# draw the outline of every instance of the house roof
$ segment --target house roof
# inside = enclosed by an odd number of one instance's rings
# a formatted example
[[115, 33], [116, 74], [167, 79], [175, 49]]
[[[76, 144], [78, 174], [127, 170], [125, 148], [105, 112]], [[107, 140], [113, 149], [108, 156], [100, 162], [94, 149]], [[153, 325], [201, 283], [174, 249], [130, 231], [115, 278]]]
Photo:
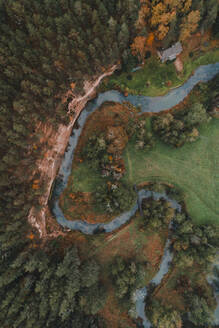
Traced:
[[182, 50], [182, 46], [180, 42], [178, 42], [176, 43], [169, 48], [163, 51], [160, 51], [159, 54], [162, 62], [164, 62], [168, 60], [172, 60], [172, 59], [176, 58], [177, 55], [181, 53], [183, 49]]

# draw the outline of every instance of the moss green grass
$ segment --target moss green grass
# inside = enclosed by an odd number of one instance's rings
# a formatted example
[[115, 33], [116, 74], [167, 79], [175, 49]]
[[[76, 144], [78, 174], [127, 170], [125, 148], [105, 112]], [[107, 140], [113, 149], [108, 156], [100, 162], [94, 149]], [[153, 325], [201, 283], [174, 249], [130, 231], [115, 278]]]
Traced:
[[104, 179], [103, 179], [98, 171], [89, 167], [87, 162], [83, 162], [76, 168], [78, 169], [73, 169], [73, 181], [72, 185], [68, 184], [68, 192], [75, 192], [79, 191], [88, 192], [93, 192], [95, 191], [97, 186], [103, 183]]
[[[195, 143], [187, 144], [180, 148], [175, 148], [167, 145], [157, 140], [155, 148], [149, 151], [136, 150], [134, 141], [130, 141], [124, 153], [124, 157], [126, 168], [126, 172], [124, 179], [133, 184], [138, 184], [145, 181], [161, 181], [171, 183], [183, 191], [188, 213], [196, 223], [204, 223], [211, 222], [219, 225], [219, 204], [218, 200], [219, 184], [219, 120], [213, 118], [210, 123], [206, 124], [200, 128], [200, 137]], [[71, 185], [72, 191], [94, 192], [96, 188], [103, 180], [97, 172], [89, 168], [86, 163], [81, 163], [78, 168], [73, 170], [73, 182]]]
[[[155, 96], [162, 95], [166, 93], [172, 88], [179, 86], [185, 82], [189, 77], [195, 69], [201, 65], [205, 65], [219, 61], [219, 48], [208, 52], [201, 56], [197, 58], [188, 58], [184, 63], [184, 68], [182, 74], [177, 74], [174, 64], [172, 63], [167, 64], [167, 63], [162, 64], [159, 60], [153, 57], [147, 60], [143, 68], [142, 69], [132, 73], [128, 73], [124, 72], [119, 75], [118, 74], [114, 74], [102, 83], [101, 90], [108, 90], [118, 88], [124, 92], [125, 91], [132, 94], [139, 94], [147, 96]], [[132, 77], [131, 81], [129, 78], [130, 74]], [[171, 84], [168, 84], [168, 81], [171, 81]]]
[[177, 187], [184, 192], [187, 209], [188, 213], [196, 223], [214, 223], [219, 225], [219, 207], [218, 203], [219, 181], [219, 120], [213, 119], [210, 123], [206, 124], [200, 128], [200, 138], [195, 143], [187, 144], [180, 148], [173, 148], [158, 141], [154, 149], [147, 152], [137, 150], [134, 145], [134, 142], [130, 142], [126, 148], [124, 156], [126, 167], [126, 174], [124, 178], [130, 182], [138, 184], [144, 181], [160, 181], [172, 183]]

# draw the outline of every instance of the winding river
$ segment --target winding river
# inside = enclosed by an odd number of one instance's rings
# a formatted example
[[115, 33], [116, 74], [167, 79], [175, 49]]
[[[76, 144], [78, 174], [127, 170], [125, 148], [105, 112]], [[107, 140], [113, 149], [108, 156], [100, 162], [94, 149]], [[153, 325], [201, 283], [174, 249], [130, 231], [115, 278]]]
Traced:
[[[180, 212], [180, 205], [175, 201], [168, 198], [165, 194], [161, 194], [145, 190], [140, 190], [138, 193], [138, 200], [131, 209], [131, 210], [120, 215], [110, 222], [109, 223], [91, 224], [79, 220], [75, 221], [70, 221], [66, 219], [59, 205], [59, 197], [67, 185], [68, 178], [71, 172], [72, 162], [76, 146], [87, 117], [106, 101], [112, 101], [121, 103], [124, 101], [128, 101], [135, 106], [141, 106], [141, 112], [158, 112], [169, 109], [176, 105], [184, 99], [197, 83], [202, 82], [206, 82], [212, 79], [219, 71], [219, 63], [200, 66], [190, 78], [182, 86], [172, 90], [166, 95], [159, 97], [136, 96], [130, 95], [126, 97], [119, 92], [114, 90], [101, 93], [93, 100], [89, 102], [81, 114], [78, 120], [78, 129], [74, 128], [69, 140], [69, 144], [66, 151], [57, 177], [55, 183], [52, 196], [53, 203], [52, 208], [53, 213], [56, 217], [59, 224], [72, 230], [78, 230], [85, 234], [93, 234], [99, 229], [106, 232], [111, 232], [117, 229], [128, 221], [135, 213], [138, 208], [138, 204], [143, 198], [152, 197], [156, 199], [163, 197], [171, 202], [172, 207], [173, 207]], [[138, 316], [142, 318], [144, 327], [147, 328], [152, 326], [146, 317], [144, 309], [145, 307], [144, 299], [147, 294], [147, 287], [137, 290], [135, 294], [136, 310]], [[163, 258], [158, 272], [151, 282], [157, 285], [160, 283], [163, 277], [168, 271], [170, 263], [172, 259], [172, 255], [169, 249], [169, 238], [166, 243], [166, 244]], [[219, 319], [219, 311], [215, 311], [215, 318], [216, 316], [215, 324]]]

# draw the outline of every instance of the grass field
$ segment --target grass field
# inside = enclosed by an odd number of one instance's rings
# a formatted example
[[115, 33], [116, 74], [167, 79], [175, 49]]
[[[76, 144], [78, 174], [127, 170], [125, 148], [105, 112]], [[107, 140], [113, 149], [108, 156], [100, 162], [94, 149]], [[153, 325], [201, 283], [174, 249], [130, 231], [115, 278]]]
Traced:
[[188, 213], [196, 223], [201, 223], [210, 222], [219, 224], [219, 204], [218, 200], [219, 184], [219, 120], [214, 119], [208, 124], [201, 127], [201, 138], [194, 143], [187, 144], [180, 148], [173, 148], [158, 141], [154, 149], [148, 152], [136, 150], [132, 142], [129, 143], [125, 151], [124, 157], [127, 171], [126, 172], [125, 179], [137, 184], [144, 181], [163, 181], [172, 183], [183, 191], [185, 195], [185, 201]]
[[[184, 69], [181, 74], [177, 74], [175, 67], [173, 63], [165, 64], [167, 63], [162, 64], [159, 60], [153, 57], [147, 60], [143, 68], [135, 72], [131, 73], [127, 73], [115, 74], [108, 78], [105, 83], [105, 88], [108, 90], [114, 88], [118, 88], [129, 93], [134, 94], [139, 94], [147, 96], [156, 96], [161, 95], [167, 93], [170, 89], [178, 86], [184, 83], [189, 77], [195, 69], [201, 65], [205, 65], [219, 61], [219, 49], [213, 50], [197, 58], [192, 58], [188, 57], [184, 62]], [[130, 81], [129, 79], [130, 74], [132, 78]], [[171, 83], [167, 84], [169, 80]]]
[[[133, 184], [138, 184], [145, 181], [161, 181], [171, 183], [184, 192], [187, 211], [196, 223], [201, 223], [210, 222], [219, 224], [219, 203], [218, 199], [219, 185], [219, 120], [213, 118], [211, 122], [200, 128], [200, 137], [195, 143], [187, 144], [180, 148], [176, 148], [166, 145], [158, 140], [155, 147], [150, 151], [144, 152], [135, 148], [134, 142], [130, 141], [126, 148], [123, 156], [125, 161], [126, 171], [124, 178]], [[72, 192], [76, 191], [91, 192], [95, 191], [97, 186], [104, 181], [95, 170], [90, 169], [86, 163], [81, 163], [77, 169], [73, 170], [73, 183], [71, 184]]]
[[85, 192], [93, 192], [95, 191], [97, 186], [103, 183], [103, 179], [100, 175], [100, 174], [97, 170], [90, 168], [86, 162], [82, 163], [81, 163], [75, 171], [73, 171], [73, 183], [71, 184], [72, 192], [82, 191]]

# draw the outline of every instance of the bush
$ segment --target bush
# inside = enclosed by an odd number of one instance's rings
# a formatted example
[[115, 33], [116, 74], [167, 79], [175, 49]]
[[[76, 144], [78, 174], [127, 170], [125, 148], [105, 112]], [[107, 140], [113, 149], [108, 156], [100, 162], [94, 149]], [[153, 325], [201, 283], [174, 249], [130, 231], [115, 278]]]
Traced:
[[151, 57], [151, 51], [146, 51], [145, 58], [147, 59]]
[[143, 120], [136, 122], [135, 126], [135, 131], [136, 147], [137, 149], [141, 149], [148, 150], [152, 149], [155, 143], [155, 141], [151, 133], [146, 131], [146, 122]]
[[107, 157], [103, 156], [107, 153], [107, 145], [103, 135], [97, 136], [96, 135], [94, 136], [89, 137], [88, 141], [83, 149], [82, 154], [84, 159], [87, 160], [90, 167], [98, 168], [98, 167], [101, 160], [102, 159]]
[[175, 214], [175, 210], [172, 208], [170, 203], [164, 199], [155, 200], [152, 198], [146, 198], [142, 200], [142, 209], [145, 221], [145, 225], [147, 226], [148, 224], [154, 228], [162, 228], [162, 226], [169, 224], [169, 223], [173, 218]]
[[153, 301], [151, 305], [151, 309], [149, 314], [150, 318], [151, 321], [154, 327], [159, 328], [181, 328], [182, 326], [182, 320], [180, 314], [175, 310], [171, 308], [165, 307], [158, 301]]
[[133, 260], [124, 260], [121, 256], [117, 256], [114, 260], [112, 264], [111, 271], [116, 289], [116, 294], [119, 299], [122, 299], [126, 301], [126, 302], [129, 301], [134, 291], [139, 287], [139, 283], [141, 283], [141, 281], [143, 269], [141, 264], [137, 263]]
[[133, 205], [136, 198], [136, 194], [132, 187], [126, 183], [116, 182], [107, 181], [107, 183], [103, 184], [97, 188], [97, 189], [94, 195], [96, 201], [97, 207], [103, 211], [106, 211], [110, 213], [114, 213], [114, 214], [123, 212], [129, 209]]
[[187, 142], [193, 142], [199, 137], [199, 133], [196, 127], [205, 122], [209, 121], [209, 116], [208, 116], [204, 107], [201, 103], [195, 103], [190, 106], [184, 109], [173, 114], [168, 114], [160, 116], [155, 116], [152, 121], [152, 127], [155, 133], [159, 135], [159, 136], [165, 143], [170, 144], [176, 147], [180, 147]]
[[129, 72], [134, 68], [139, 65], [139, 61], [137, 57], [138, 56], [133, 56], [130, 50], [128, 51], [126, 51], [125, 55], [123, 57], [122, 67], [122, 71], [127, 72]]

